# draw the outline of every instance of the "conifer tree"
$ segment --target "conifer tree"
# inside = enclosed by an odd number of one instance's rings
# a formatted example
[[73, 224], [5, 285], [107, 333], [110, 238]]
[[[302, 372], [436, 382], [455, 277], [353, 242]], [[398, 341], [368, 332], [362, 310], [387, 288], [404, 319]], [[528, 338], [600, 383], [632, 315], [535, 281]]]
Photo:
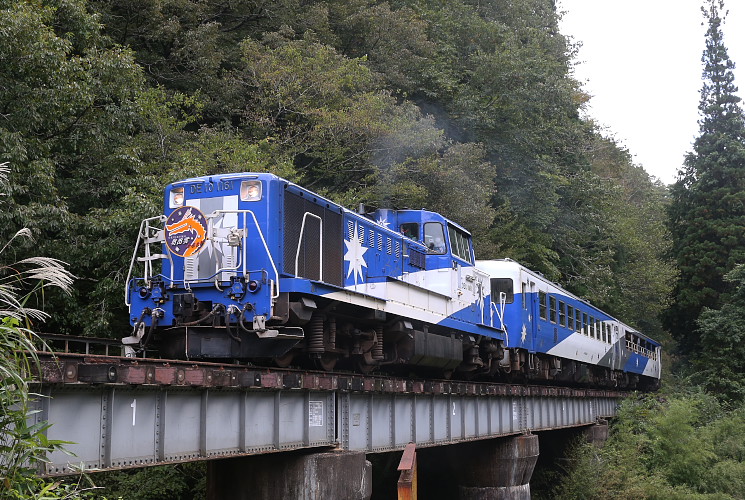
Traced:
[[708, 0], [702, 11], [708, 19], [705, 49], [703, 53], [703, 83], [699, 108], [701, 116], [699, 134], [671, 191], [670, 219], [669, 223], [673, 239], [672, 251], [680, 274], [673, 292], [672, 303], [664, 317], [665, 325], [678, 340], [683, 353], [693, 353], [700, 344], [700, 334], [697, 329], [697, 319], [704, 308], [717, 309], [725, 302], [731, 285], [723, 277], [738, 264], [745, 262], [745, 125], [733, 73], [734, 63], [729, 59], [723, 38], [722, 25], [725, 15], [723, 0]]

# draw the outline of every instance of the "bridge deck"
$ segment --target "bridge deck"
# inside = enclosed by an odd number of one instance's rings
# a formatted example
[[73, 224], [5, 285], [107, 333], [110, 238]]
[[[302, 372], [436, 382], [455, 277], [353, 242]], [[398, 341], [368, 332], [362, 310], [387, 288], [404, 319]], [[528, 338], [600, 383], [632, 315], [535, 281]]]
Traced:
[[35, 402], [40, 411], [31, 418], [52, 423], [47, 437], [75, 442], [66, 448], [77, 456], [51, 453], [43, 475], [68, 474], [75, 465], [91, 469], [107, 469], [265, 453], [316, 447], [333, 447], [347, 450], [373, 452], [401, 450], [411, 441], [419, 447], [442, 445], [522, 433], [592, 424], [599, 418], [615, 416], [617, 401], [626, 394], [614, 391], [452, 381], [430, 381], [383, 377], [186, 362], [68, 354], [42, 355], [39, 392], [45, 396]]

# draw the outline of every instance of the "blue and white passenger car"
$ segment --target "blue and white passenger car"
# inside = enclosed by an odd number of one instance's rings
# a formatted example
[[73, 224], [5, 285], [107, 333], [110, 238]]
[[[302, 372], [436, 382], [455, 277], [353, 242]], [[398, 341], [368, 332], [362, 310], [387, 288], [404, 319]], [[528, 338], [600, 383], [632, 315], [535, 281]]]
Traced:
[[570, 371], [575, 381], [589, 379], [597, 383], [601, 381], [612, 382], [612, 385], [629, 385], [641, 380], [654, 387], [661, 376], [660, 344], [534, 272], [509, 259], [477, 262], [476, 266], [490, 275], [491, 293], [498, 326], [505, 331], [507, 347], [530, 356], [540, 356], [549, 361], [539, 365], [565, 378]]
[[[509, 260], [476, 263], [470, 234], [459, 225], [434, 212], [422, 210], [379, 210], [367, 214], [353, 212], [287, 180], [265, 173], [242, 173], [185, 179], [165, 187], [164, 215], [143, 220], [127, 279], [126, 298], [134, 331], [124, 341], [131, 353], [154, 348], [167, 357], [194, 359], [271, 359], [280, 366], [305, 359], [330, 370], [339, 360], [365, 371], [385, 366], [412, 365], [449, 373], [455, 371], [474, 374], [518, 374], [526, 378], [562, 379], [590, 382], [599, 377], [608, 382], [619, 380], [612, 372], [646, 375], [658, 372], [658, 345]], [[628, 332], [633, 342], [616, 348], [610, 339], [620, 339]], [[597, 366], [608, 369], [601, 375], [593, 371]]]

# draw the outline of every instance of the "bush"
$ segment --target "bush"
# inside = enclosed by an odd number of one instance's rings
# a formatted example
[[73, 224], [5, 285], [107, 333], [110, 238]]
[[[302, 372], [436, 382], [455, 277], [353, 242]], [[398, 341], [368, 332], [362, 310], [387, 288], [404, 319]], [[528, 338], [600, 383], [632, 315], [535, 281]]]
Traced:
[[741, 499], [745, 490], [745, 421], [742, 409], [724, 412], [713, 396], [695, 391], [691, 393], [662, 396], [655, 394], [629, 398], [622, 403], [617, 417], [612, 423], [609, 439], [602, 449], [582, 443], [575, 446], [570, 455], [570, 469], [553, 493], [558, 500], [593, 499], [616, 500], [665, 499], [708, 500]]

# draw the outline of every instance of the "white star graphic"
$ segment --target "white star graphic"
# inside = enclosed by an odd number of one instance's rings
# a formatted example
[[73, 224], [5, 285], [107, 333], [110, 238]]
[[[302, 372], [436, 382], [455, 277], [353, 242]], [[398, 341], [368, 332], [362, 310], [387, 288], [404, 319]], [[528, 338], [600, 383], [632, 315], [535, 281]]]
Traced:
[[527, 331], [526, 326], [525, 324], [522, 325], [521, 338], [521, 343], [524, 343], [526, 339], [527, 335]]
[[344, 241], [346, 248], [346, 254], [343, 256], [345, 261], [349, 262], [349, 268], [347, 274], [347, 279], [354, 273], [355, 284], [362, 279], [362, 267], [368, 268], [363, 256], [369, 248], [363, 246], [359, 237], [357, 224], [355, 223], [353, 236], [351, 241], [347, 240]]
[[386, 216], [385, 215], [381, 215], [376, 221], [377, 224], [382, 226], [386, 228], [388, 228], [390, 227], [390, 223], [388, 221]]

